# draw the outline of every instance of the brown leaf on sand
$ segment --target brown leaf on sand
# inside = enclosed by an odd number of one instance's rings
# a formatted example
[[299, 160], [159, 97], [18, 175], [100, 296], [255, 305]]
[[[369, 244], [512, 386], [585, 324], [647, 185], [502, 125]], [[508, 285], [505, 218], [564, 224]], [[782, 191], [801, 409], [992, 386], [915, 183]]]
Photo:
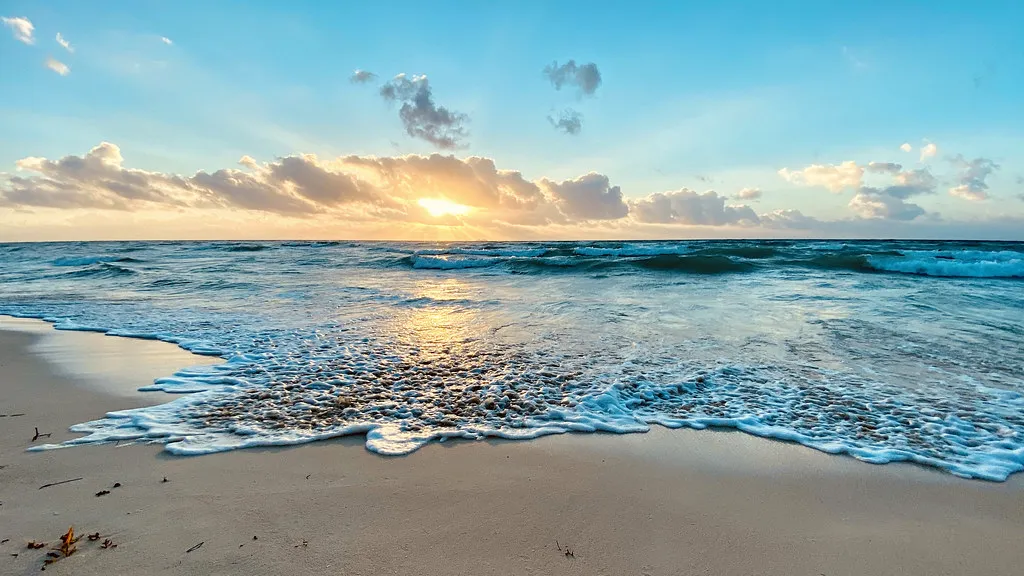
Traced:
[[104, 549], [116, 548], [118, 544], [114, 544], [110, 539], [105, 539], [99, 548]]
[[45, 542], [28, 541], [26, 548], [29, 549], [39, 549], [43, 548], [46, 544]]
[[88, 535], [87, 536], [88, 541], [95, 541], [99, 539], [100, 537], [100, 532], [96, 532]]

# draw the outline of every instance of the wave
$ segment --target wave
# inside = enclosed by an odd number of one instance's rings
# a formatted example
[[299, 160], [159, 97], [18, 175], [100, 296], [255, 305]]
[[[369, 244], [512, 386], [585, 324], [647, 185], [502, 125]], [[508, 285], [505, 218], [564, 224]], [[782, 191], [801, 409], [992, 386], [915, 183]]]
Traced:
[[636, 268], [654, 271], [702, 274], [711, 274], [745, 272], [753, 269], [755, 265], [723, 256], [661, 254], [645, 258], [618, 259], [549, 257], [474, 257], [458, 258], [445, 255], [413, 255], [401, 258], [400, 261], [417, 269], [452, 270], [493, 267], [503, 265], [518, 273], [525, 273], [558, 270], [578, 270], [589, 271], [597, 269], [605, 270], [612, 268]]
[[137, 272], [129, 268], [106, 262], [100, 262], [100, 263], [89, 267], [68, 272], [61, 275], [64, 278], [116, 278], [135, 275]]
[[529, 249], [479, 249], [457, 248], [448, 248], [446, 249], [426, 249], [418, 250], [413, 253], [414, 256], [435, 256], [456, 255], [479, 256], [502, 257], [523, 257], [527, 258], [544, 256], [549, 250], [545, 248]]
[[697, 274], [714, 274], [744, 272], [755, 268], [751, 263], [734, 260], [725, 256], [710, 256], [696, 255], [686, 256], [665, 254], [643, 259], [629, 261], [629, 264], [650, 270], [687, 272]]
[[56, 259], [52, 263], [53, 266], [62, 267], [73, 267], [88, 266], [103, 263], [135, 263], [142, 262], [142, 260], [129, 257], [107, 256], [90, 256], [86, 257], [64, 257]]
[[600, 257], [600, 256], [611, 257], [629, 257], [671, 255], [685, 254], [694, 251], [690, 248], [685, 246], [646, 246], [624, 247], [612, 247], [582, 246], [573, 249], [573, 253], [583, 256]]
[[901, 259], [890, 257], [880, 257], [870, 256], [865, 259], [874, 270], [907, 274], [941, 277], [972, 278], [1024, 278], [1024, 259], [1017, 254], [1018, 258], [998, 260], [958, 260], [955, 256], [947, 257], [938, 256], [934, 257], [905, 257]]
[[402, 258], [402, 261], [409, 262], [413, 268], [420, 269], [430, 269], [447, 270], [486, 267], [494, 266], [502, 261], [500, 258], [466, 258], [456, 259], [443, 256], [423, 255], [415, 255]]

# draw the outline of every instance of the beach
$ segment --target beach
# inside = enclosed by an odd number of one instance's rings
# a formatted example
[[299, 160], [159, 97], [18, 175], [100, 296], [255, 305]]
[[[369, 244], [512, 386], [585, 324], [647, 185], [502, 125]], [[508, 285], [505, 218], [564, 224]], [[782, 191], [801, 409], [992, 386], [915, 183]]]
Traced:
[[[100, 541], [79, 540], [78, 552], [47, 567], [48, 574], [652, 574], [828, 574], [1018, 574], [1024, 558], [1024, 504], [1021, 474], [1001, 483], [961, 479], [934, 469], [905, 464], [873, 465], [739, 432], [656, 429], [647, 434], [550, 436], [528, 441], [452, 441], [428, 445], [404, 457], [383, 457], [366, 450], [361, 436], [282, 448], [245, 449], [197, 457], [169, 456], [160, 445], [97, 444], [40, 452], [25, 451], [36, 443], [70, 440], [69, 426], [102, 417], [106, 412], [163, 402], [162, 393], [132, 393], [177, 362], [182, 367], [204, 361], [169, 344], [54, 330], [41, 322], [5, 320], [0, 339], [0, 449], [0, 532], [3, 573], [39, 573], [47, 549], [26, 550], [28, 540], [53, 543], [73, 525], [77, 534], [101, 533]], [[53, 436], [32, 442], [35, 427]], [[74, 375], [76, 353], [83, 375]], [[99, 548], [108, 537], [117, 548]], [[43, 484], [82, 479], [41, 489]]]

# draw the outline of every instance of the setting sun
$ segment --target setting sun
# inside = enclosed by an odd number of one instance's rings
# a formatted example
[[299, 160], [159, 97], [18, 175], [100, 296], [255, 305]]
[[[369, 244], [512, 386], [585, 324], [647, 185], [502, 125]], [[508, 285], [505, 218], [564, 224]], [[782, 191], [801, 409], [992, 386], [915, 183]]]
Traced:
[[425, 209], [431, 216], [438, 217], [446, 215], [464, 215], [470, 212], [471, 208], [467, 206], [440, 199], [421, 198], [417, 203]]

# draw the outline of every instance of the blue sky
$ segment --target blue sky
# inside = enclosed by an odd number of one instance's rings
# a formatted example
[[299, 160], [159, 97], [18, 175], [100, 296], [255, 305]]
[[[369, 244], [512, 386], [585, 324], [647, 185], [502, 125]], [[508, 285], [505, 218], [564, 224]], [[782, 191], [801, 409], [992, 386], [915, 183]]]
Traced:
[[[546, 3], [390, 2], [386, 8], [375, 3], [314, 2], [66, 1], [0, 1], [0, 16], [28, 18], [34, 27], [32, 45], [16, 39], [10, 26], [0, 29], [0, 171], [15, 173], [15, 162], [26, 157], [82, 156], [102, 141], [117, 144], [128, 168], [186, 175], [236, 166], [243, 154], [265, 163], [293, 154], [384, 156], [440, 153], [492, 158], [499, 168], [521, 171], [528, 180], [567, 181], [592, 171], [608, 176], [628, 200], [684, 188], [732, 196], [744, 187], [762, 190], [754, 211], [795, 210], [823, 221], [864, 219], [847, 206], [857, 189], [838, 193], [779, 177], [778, 170], [845, 162], [899, 162], [907, 169], [926, 167], [939, 181], [934, 191], [916, 198], [931, 224], [1024, 217], [1024, 50], [1024, 4], [1017, 2], [637, 2], [612, 5], [577, 2]], [[427, 75], [436, 104], [468, 115], [468, 135], [462, 148], [444, 151], [406, 134], [395, 104], [381, 100], [378, 86], [398, 73]], [[546, 65], [571, 59], [599, 67], [602, 82], [592, 97], [554, 88], [541, 72]], [[998, 166], [984, 178], [987, 198], [974, 202], [948, 194], [963, 170], [949, 158], [988, 159]], [[546, 116], [568, 108], [582, 113], [583, 128], [577, 136], [554, 131]], [[381, 77], [376, 83], [356, 84], [348, 80], [354, 69], [370, 70]], [[50, 56], [71, 68], [63, 77], [43, 65]], [[937, 144], [938, 154], [921, 162], [918, 151], [927, 141]], [[54, 41], [58, 31], [72, 44], [73, 54]]]

